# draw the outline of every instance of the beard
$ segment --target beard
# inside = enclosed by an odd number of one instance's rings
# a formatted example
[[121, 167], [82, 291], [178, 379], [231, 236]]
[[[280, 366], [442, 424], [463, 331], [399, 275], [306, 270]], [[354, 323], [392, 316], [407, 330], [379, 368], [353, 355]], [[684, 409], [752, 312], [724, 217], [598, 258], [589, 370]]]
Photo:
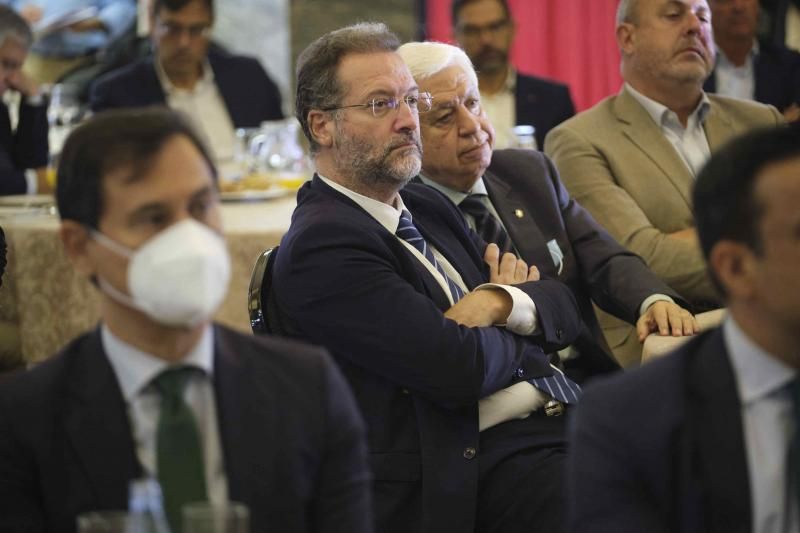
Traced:
[[489, 46], [485, 46], [479, 50], [470, 58], [477, 72], [492, 74], [500, 72], [506, 69], [508, 62], [508, 53], [496, 48]]
[[348, 176], [357, 184], [370, 190], [381, 189], [388, 187], [398, 190], [421, 171], [422, 149], [418, 131], [413, 131], [398, 135], [386, 146], [380, 147], [371, 138], [348, 134], [342, 131], [337, 122], [336, 128], [337, 134], [334, 145], [336, 149], [334, 162], [339, 172], [344, 176]]

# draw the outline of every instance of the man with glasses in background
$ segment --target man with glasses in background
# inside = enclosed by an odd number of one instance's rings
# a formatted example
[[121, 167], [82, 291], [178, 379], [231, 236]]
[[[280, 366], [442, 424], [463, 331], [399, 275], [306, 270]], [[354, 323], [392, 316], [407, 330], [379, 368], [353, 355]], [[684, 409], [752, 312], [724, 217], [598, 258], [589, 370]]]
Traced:
[[567, 86], [556, 82], [519, 73], [509, 62], [509, 51], [516, 33], [516, 26], [510, 12], [507, 0], [454, 0], [452, 4], [452, 17], [455, 38], [470, 58], [478, 75], [482, 103], [496, 130], [496, 147], [501, 148], [513, 147], [512, 128], [516, 125], [531, 125], [535, 127], [535, 135], [538, 147], [542, 149], [546, 134], [554, 127], [574, 115], [575, 109]]
[[91, 90], [90, 107], [95, 112], [111, 108], [136, 107], [163, 104], [182, 111], [191, 117], [208, 141], [218, 161], [232, 158], [236, 128], [258, 127], [263, 121], [283, 119], [280, 91], [255, 58], [228, 54], [213, 45], [210, 40], [214, 16], [213, 0], [153, 0], [151, 15], [151, 38], [154, 49], [153, 56], [110, 73], [97, 80]]
[[447, 533], [562, 531], [562, 483], [564, 416], [555, 416], [579, 398], [579, 388], [550, 365], [549, 354], [574, 341], [581, 325], [574, 298], [566, 286], [551, 280], [538, 281], [538, 269], [484, 241], [468, 228], [456, 207], [426, 186], [407, 182], [421, 171], [419, 114], [431, 109], [431, 96], [421, 92], [397, 51], [399, 40], [381, 24], [359, 24], [328, 33], [311, 44], [298, 58], [296, 114], [310, 143], [318, 174], [298, 192], [298, 204], [275, 259], [270, 300], [282, 333], [327, 346], [349, 381], [368, 426], [377, 532], [386, 533]]

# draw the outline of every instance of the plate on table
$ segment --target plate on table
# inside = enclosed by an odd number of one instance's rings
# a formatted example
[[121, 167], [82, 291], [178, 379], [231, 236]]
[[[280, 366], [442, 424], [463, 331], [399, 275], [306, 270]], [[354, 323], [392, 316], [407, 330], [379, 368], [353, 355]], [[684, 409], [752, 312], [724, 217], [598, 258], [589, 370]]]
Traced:
[[222, 201], [262, 201], [282, 197], [293, 192], [291, 190], [283, 188], [272, 188], [268, 189], [247, 189], [239, 191], [224, 191], [219, 194]]
[[35, 194], [31, 195], [14, 195], [0, 196], [0, 206], [19, 207], [47, 207], [55, 204], [55, 199], [53, 195], [47, 194]]

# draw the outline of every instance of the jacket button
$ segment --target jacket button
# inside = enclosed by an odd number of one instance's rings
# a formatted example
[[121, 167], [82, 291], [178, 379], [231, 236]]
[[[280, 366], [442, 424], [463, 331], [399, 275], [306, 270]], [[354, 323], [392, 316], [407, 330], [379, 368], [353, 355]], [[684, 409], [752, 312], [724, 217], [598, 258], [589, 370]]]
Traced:
[[463, 452], [463, 456], [464, 458], [469, 460], [473, 459], [476, 455], [476, 451], [475, 448], [471, 447], [466, 447]]
[[525, 374], [525, 372], [523, 368], [518, 368], [516, 372], [516, 376], [520, 378], [523, 378]]
[[560, 339], [561, 339], [563, 335], [563, 331], [562, 328], [557, 328], [555, 333], [557, 338]]

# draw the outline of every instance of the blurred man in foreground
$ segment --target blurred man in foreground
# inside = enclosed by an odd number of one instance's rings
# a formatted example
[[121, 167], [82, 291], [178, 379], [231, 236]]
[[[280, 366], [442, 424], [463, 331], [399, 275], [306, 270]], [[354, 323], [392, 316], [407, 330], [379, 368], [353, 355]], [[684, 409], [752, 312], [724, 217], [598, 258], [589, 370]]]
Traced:
[[794, 125], [747, 135], [717, 152], [699, 176], [693, 197], [697, 215], [697, 228], [712, 279], [719, 286], [730, 315], [721, 327], [701, 335], [674, 353], [634, 371], [591, 386], [575, 414], [569, 474], [572, 531], [604, 533], [649, 532], [765, 533], [800, 530], [798, 515], [798, 488], [800, 480], [800, 382], [797, 377], [800, 366], [800, 221], [800, 128]]
[[222, 233], [215, 170], [206, 149], [180, 115], [166, 110], [112, 112], [91, 119], [72, 133], [60, 158], [57, 196], [64, 249], [78, 272], [92, 280], [101, 292], [101, 326], [73, 340], [58, 356], [0, 385], [0, 531], [74, 531], [75, 517], [85, 511], [126, 509], [129, 480], [147, 476], [157, 477], [163, 488], [165, 509], [173, 532], [180, 533], [180, 508], [187, 502], [209, 500], [213, 505], [236, 500], [249, 506], [253, 531], [343, 532], [372, 531], [363, 425], [345, 381], [323, 351], [296, 343], [241, 335], [210, 321], [226, 293], [231, 266]]

